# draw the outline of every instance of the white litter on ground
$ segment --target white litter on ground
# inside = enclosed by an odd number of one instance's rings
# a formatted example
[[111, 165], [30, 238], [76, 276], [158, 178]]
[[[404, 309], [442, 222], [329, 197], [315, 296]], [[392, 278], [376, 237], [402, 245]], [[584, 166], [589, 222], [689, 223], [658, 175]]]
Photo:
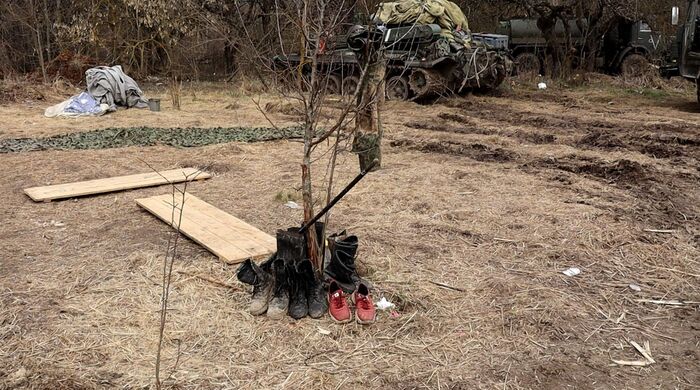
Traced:
[[381, 310], [385, 310], [390, 309], [395, 307], [395, 304], [392, 303], [385, 299], [387, 298], [383, 297], [375, 304], [377, 308]]
[[285, 203], [285, 206], [292, 209], [302, 209], [302, 207], [300, 205], [293, 201], [287, 201], [289, 202]]
[[572, 267], [568, 269], [561, 272], [567, 276], [572, 277], [580, 274], [581, 272], [582, 271], [578, 268], [576, 267]]

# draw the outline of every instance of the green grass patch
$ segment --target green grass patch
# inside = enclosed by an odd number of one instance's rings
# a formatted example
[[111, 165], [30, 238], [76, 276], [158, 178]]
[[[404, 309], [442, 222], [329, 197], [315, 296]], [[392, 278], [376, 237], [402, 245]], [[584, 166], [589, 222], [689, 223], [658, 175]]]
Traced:
[[654, 100], [659, 100], [667, 98], [672, 95], [668, 92], [660, 89], [641, 87], [643, 88], [629, 88], [624, 90], [628, 95], [642, 96]]

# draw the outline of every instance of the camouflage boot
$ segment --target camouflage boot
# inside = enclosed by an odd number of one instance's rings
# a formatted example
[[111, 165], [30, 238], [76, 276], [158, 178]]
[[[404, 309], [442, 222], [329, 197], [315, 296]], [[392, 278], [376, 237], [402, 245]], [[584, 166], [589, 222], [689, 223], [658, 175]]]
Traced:
[[281, 259], [276, 259], [272, 264], [272, 269], [274, 277], [274, 287], [273, 296], [268, 305], [267, 313], [270, 318], [279, 319], [283, 318], [287, 314], [289, 303], [289, 288], [288, 277], [285, 262]]

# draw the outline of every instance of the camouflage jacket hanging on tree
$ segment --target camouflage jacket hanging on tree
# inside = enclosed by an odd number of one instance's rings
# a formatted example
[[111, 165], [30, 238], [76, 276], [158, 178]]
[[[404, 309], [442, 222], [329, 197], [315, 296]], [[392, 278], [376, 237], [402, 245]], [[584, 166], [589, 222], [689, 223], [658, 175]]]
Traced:
[[364, 70], [366, 67], [366, 74], [363, 81], [359, 87], [360, 91], [357, 102], [357, 113], [355, 121], [355, 136], [353, 142], [353, 152], [358, 154], [361, 170], [365, 171], [376, 158], [379, 162], [373, 169], [378, 169], [381, 164], [381, 145], [382, 129], [380, 117], [380, 107], [384, 101], [384, 82], [386, 71], [386, 61], [382, 47], [383, 28], [378, 30], [377, 26], [354, 26], [348, 33], [348, 44], [356, 53], [359, 62]]

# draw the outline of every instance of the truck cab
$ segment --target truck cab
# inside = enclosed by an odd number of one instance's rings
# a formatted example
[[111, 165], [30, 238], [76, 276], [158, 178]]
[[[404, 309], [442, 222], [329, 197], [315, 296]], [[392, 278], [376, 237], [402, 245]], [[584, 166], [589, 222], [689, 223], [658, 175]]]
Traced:
[[641, 20], [632, 21], [620, 19], [603, 38], [603, 43], [599, 55], [603, 62], [602, 67], [608, 70], [625, 74], [633, 75], [643, 71], [639, 66], [644, 66], [652, 54], [657, 51], [661, 38], [660, 34], [653, 31], [647, 22]]
[[698, 103], [700, 103], [700, 0], [690, 0], [688, 6], [687, 15], [685, 24], [680, 29], [678, 35], [679, 40], [678, 53], [679, 54], [678, 67], [680, 76], [695, 82], [697, 90], [697, 95]]

